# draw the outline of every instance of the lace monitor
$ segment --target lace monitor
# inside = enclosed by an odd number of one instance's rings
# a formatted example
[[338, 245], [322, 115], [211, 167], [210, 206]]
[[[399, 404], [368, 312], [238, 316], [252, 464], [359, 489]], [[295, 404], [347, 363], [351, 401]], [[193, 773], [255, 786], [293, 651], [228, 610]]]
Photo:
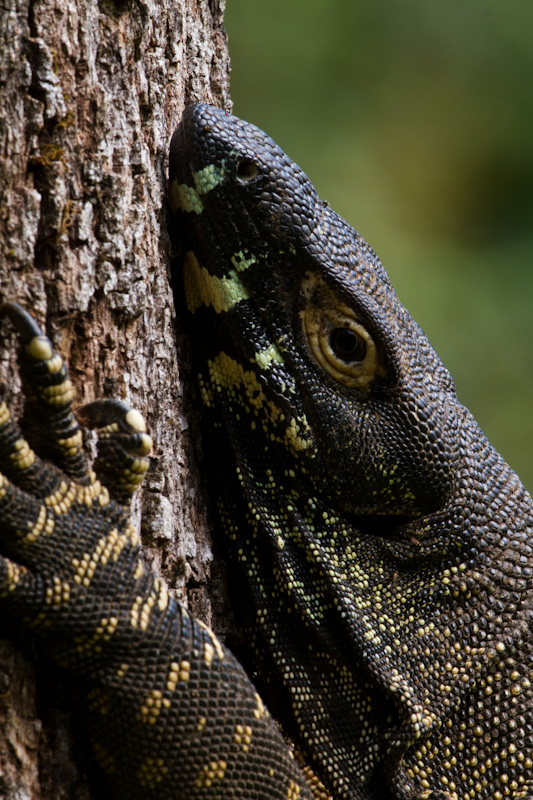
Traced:
[[[72, 388], [63, 362], [28, 314], [10, 302], [1, 307], [21, 333], [20, 366], [26, 394], [26, 439], [4, 403], [0, 407], [0, 604], [4, 613], [17, 614], [41, 635], [56, 658], [89, 686], [88, 718], [97, 757], [116, 798], [196, 798], [380, 800], [459, 800], [533, 797], [533, 648], [531, 636], [532, 503], [529, 495], [457, 398], [452, 380], [425, 336], [400, 303], [381, 264], [368, 244], [320, 199], [306, 176], [262, 131], [214, 107], [189, 106], [171, 144], [170, 197], [184, 249], [183, 284], [206, 423], [206, 441], [221, 529], [230, 561], [234, 563], [235, 610], [244, 629], [257, 688], [215, 635], [173, 600], [143, 564], [137, 535], [128, 519], [127, 500], [146, 470], [150, 441], [140, 415], [115, 401], [98, 401], [72, 414]], [[78, 423], [101, 428], [99, 457], [91, 470], [83, 454]], [[295, 742], [299, 756], [293, 758], [263, 700]]]

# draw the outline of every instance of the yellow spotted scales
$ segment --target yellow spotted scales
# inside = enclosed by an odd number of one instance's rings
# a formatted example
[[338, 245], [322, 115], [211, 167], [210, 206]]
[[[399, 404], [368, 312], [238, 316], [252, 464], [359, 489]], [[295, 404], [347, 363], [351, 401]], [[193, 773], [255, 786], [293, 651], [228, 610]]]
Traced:
[[[140, 414], [115, 401], [100, 401], [78, 410], [79, 421], [100, 430], [100, 453], [92, 469], [85, 462], [78, 423], [71, 411], [73, 389], [62, 361], [29, 315], [9, 302], [0, 308], [19, 329], [21, 371], [28, 400], [26, 439], [4, 405], [0, 406], [0, 513], [6, 521], [1, 531], [0, 604], [40, 633], [57, 659], [88, 685], [88, 717], [96, 757], [116, 798], [240, 798], [248, 800], [464, 800], [533, 797], [533, 648], [531, 638], [532, 501], [458, 400], [452, 380], [425, 336], [399, 302], [381, 264], [366, 242], [321, 200], [305, 175], [262, 131], [211, 106], [189, 106], [170, 146], [170, 199], [183, 258], [183, 287], [205, 419], [205, 448], [220, 524], [221, 546], [228, 552], [233, 608], [244, 633], [240, 654], [255, 683], [211, 631], [177, 604], [142, 562], [137, 535], [128, 518], [127, 501], [147, 469], [150, 441]], [[293, 756], [266, 708], [265, 702], [295, 745]]]
[[297, 744], [315, 795], [366, 800], [533, 797], [533, 715], [531, 622], [532, 508], [530, 497], [458, 400], [453, 382], [425, 336], [398, 301], [385, 270], [367, 243], [319, 198], [306, 176], [262, 131], [210, 106], [189, 106], [171, 145], [170, 196], [184, 253], [185, 298], [206, 420], [205, 448], [210, 457], [220, 521], [234, 572], [231, 581], [236, 619], [247, 630], [242, 655], [268, 705]]
[[[73, 392], [65, 365], [31, 317], [13, 302], [0, 305], [0, 314], [10, 316], [21, 337], [19, 360], [27, 400], [25, 418], [36, 421], [26, 439], [4, 403], [0, 404], [0, 543], [0, 604], [3, 612], [16, 615], [41, 636], [58, 662], [73, 671], [85, 685], [87, 722], [97, 760], [106, 777], [114, 797], [143, 800], [173, 798], [311, 798], [310, 792], [278, 729], [240, 665], [203, 623], [197, 620], [171, 598], [164, 582], [152, 575], [142, 561], [138, 533], [130, 521], [127, 501], [146, 473], [151, 444], [142, 416], [119, 401], [96, 401], [72, 413]], [[85, 460], [79, 423], [99, 429], [99, 454], [92, 471]]]

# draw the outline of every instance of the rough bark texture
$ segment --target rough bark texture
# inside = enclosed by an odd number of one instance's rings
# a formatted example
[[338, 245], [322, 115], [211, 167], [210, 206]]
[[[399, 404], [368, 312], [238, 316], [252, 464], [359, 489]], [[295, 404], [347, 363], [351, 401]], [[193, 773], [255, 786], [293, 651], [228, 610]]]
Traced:
[[[169, 281], [169, 247], [165, 219], [165, 191], [168, 142], [186, 101], [203, 100], [228, 107], [228, 61], [223, 20], [223, 0], [0, 0], [0, 300], [12, 298], [31, 310], [68, 361], [81, 403], [99, 396], [120, 396], [145, 413], [155, 442], [153, 466], [134, 507], [153, 568], [164, 574], [179, 598], [192, 586], [194, 609], [209, 620], [209, 600], [203, 589], [211, 557], [198, 473], [195, 468], [177, 362], [187, 374], [186, 342], [176, 335], [172, 291]], [[0, 799], [105, 797], [96, 783], [71, 711], [72, 693], [66, 678], [47, 661], [32, 638], [9, 620], [0, 620]], [[1, 322], [0, 381], [14, 406], [20, 408], [19, 385], [13, 360], [14, 346], [9, 326]]]

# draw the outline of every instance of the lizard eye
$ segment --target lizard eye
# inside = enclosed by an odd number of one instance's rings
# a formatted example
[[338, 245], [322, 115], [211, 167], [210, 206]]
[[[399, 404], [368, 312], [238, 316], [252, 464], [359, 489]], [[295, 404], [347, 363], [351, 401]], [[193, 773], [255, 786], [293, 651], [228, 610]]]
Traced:
[[339, 359], [348, 363], [360, 362], [364, 360], [367, 350], [365, 339], [357, 332], [347, 327], [340, 327], [338, 328], [333, 328], [330, 334], [329, 344], [333, 352]]
[[238, 181], [242, 183], [250, 183], [256, 178], [259, 173], [259, 167], [255, 162], [250, 159], [242, 159], [237, 163], [236, 172]]
[[314, 358], [321, 368], [338, 382], [348, 387], [368, 391], [376, 377], [384, 375], [384, 370], [379, 358], [375, 342], [369, 332], [355, 317], [348, 307], [338, 305], [333, 307], [325, 308], [310, 303], [301, 314], [304, 335]]

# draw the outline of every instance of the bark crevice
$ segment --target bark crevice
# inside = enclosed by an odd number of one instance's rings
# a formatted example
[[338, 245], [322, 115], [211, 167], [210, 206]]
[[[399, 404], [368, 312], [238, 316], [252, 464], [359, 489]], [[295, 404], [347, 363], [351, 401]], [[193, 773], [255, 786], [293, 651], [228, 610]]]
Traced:
[[[152, 568], [165, 574], [176, 597], [185, 598], [188, 580], [193, 578], [192, 604], [208, 620], [212, 611], [205, 586], [212, 557], [202, 489], [185, 414], [182, 383], [190, 377], [186, 358], [180, 374], [177, 355], [186, 348], [175, 313], [169, 274], [170, 242], [165, 228], [167, 151], [170, 138], [186, 102], [199, 99], [229, 108], [229, 66], [223, 22], [224, 2], [192, 3], [182, 0], [12, 0], [0, 15], [0, 300], [11, 299], [30, 309], [68, 361], [80, 404], [101, 396], [121, 396], [145, 414], [154, 439], [153, 466], [133, 507]], [[15, 623], [0, 620], [0, 799], [90, 797], [75, 752], [68, 706], [57, 709], [50, 694], [57, 678], [30, 637]], [[1, 321], [0, 382], [13, 410], [21, 412], [20, 384], [16, 373], [14, 340], [9, 326]]]

